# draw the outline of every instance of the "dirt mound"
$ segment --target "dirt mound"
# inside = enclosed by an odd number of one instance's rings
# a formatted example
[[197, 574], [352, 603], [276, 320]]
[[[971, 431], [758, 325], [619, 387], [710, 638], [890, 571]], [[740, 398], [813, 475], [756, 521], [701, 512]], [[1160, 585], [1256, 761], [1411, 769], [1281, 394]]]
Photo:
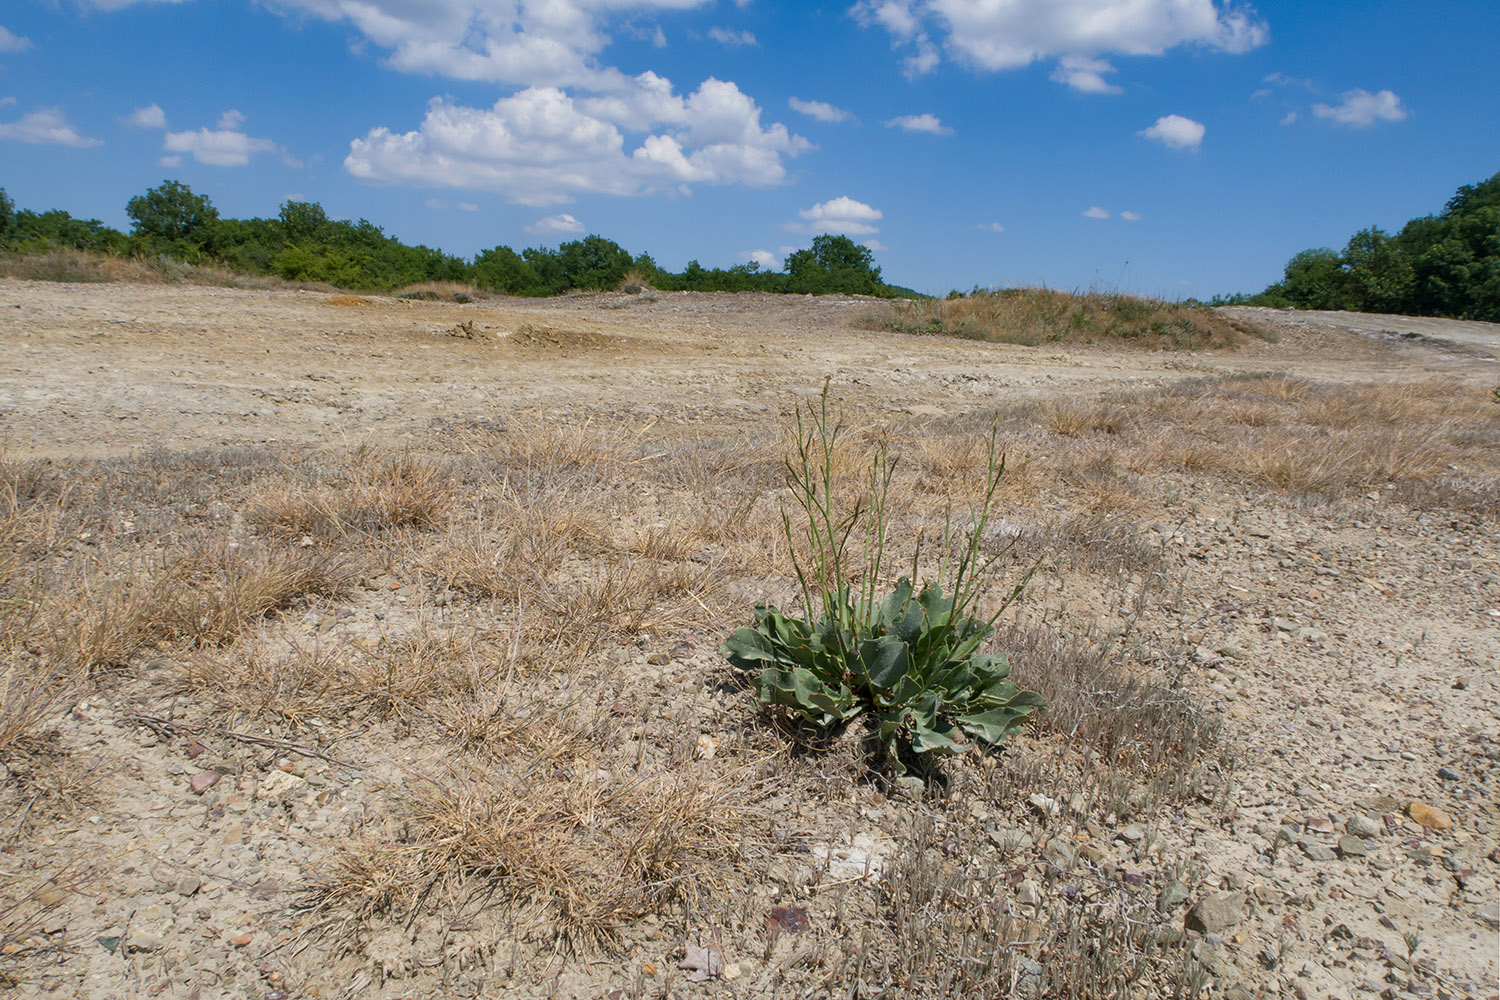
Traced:
[[520, 326], [507, 337], [503, 338], [518, 349], [536, 353], [570, 353], [586, 351], [596, 351], [621, 346], [621, 339], [593, 332], [526, 323]]

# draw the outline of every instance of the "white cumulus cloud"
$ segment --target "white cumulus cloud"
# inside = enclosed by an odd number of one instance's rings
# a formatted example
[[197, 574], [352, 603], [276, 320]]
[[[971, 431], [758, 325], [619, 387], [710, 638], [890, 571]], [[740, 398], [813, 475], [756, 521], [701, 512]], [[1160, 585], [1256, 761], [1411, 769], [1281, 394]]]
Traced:
[[1106, 81], [1103, 74], [1116, 72], [1115, 68], [1109, 61], [1074, 55], [1063, 57], [1050, 77], [1053, 81], [1062, 83], [1081, 92], [1111, 94], [1122, 92], [1122, 88]]
[[36, 110], [14, 122], [0, 123], [0, 139], [7, 139], [34, 144], [49, 144], [83, 148], [100, 145], [102, 140], [84, 136], [69, 122], [61, 109], [56, 106]]
[[[908, 52], [902, 69], [909, 77], [933, 70], [940, 59], [938, 41], [953, 60], [976, 70], [993, 72], [1023, 67], [1041, 59], [1068, 57], [1095, 59], [1109, 53], [1154, 57], [1181, 45], [1199, 45], [1232, 53], [1245, 52], [1268, 41], [1268, 28], [1250, 8], [1233, 0], [859, 0], [850, 12], [863, 25], [881, 27], [890, 34], [893, 47]], [[1061, 69], [1061, 82], [1075, 86], [1066, 67]], [[1100, 69], [1088, 84], [1104, 84]]]
[[[646, 72], [631, 91], [605, 97], [576, 99], [557, 87], [531, 87], [499, 100], [489, 108], [472, 108], [436, 97], [418, 129], [400, 134], [381, 127], [352, 142], [344, 167], [356, 178], [373, 183], [492, 190], [519, 204], [544, 205], [566, 202], [583, 193], [633, 195], [703, 184], [769, 186], [786, 181], [785, 160], [813, 147], [780, 124], [761, 125], [761, 109], [734, 84], [710, 78], [686, 98], [673, 93], [670, 81]], [[626, 132], [647, 132], [644, 138], [627, 143]]]
[[22, 36], [17, 36], [0, 24], [0, 53], [18, 53], [31, 48], [33, 44], [29, 38]]
[[816, 235], [825, 233], [855, 236], [873, 235], [879, 231], [877, 224], [883, 217], [883, 213], [869, 205], [845, 196], [841, 196], [799, 211], [802, 223], [789, 223], [786, 228]]
[[1136, 212], [1127, 210], [1120, 212], [1120, 218], [1127, 221], [1138, 221], [1142, 219], [1142, 215]]
[[789, 107], [796, 112], [826, 123], [836, 123], [850, 120], [854, 117], [851, 112], [828, 103], [814, 100], [803, 100], [792, 96], [788, 101]]
[[586, 227], [571, 214], [564, 213], [540, 219], [524, 228], [527, 232], [536, 235], [569, 234], [583, 233]]
[[264, 153], [278, 153], [288, 165], [301, 166], [298, 162], [288, 156], [282, 148], [270, 139], [251, 137], [242, 130], [245, 117], [239, 110], [231, 109], [222, 114], [215, 127], [166, 133], [163, 148], [167, 154], [177, 156], [190, 155], [201, 164], [225, 167], [246, 166], [254, 155]]
[[735, 30], [716, 26], [710, 28], [707, 33], [709, 38], [729, 47], [757, 46], [758, 42], [754, 34], [748, 30]]
[[[622, 12], [648, 17], [655, 13], [686, 10], [706, 6], [709, 0], [428, 0], [276, 0], [271, 9], [291, 14], [308, 14], [334, 22], [347, 21], [371, 43], [388, 52], [387, 65], [404, 72], [530, 86], [584, 86], [598, 91], [624, 85], [628, 78], [617, 69], [601, 64], [597, 58], [611, 42], [611, 30]], [[629, 21], [617, 25], [624, 33], [639, 31]], [[651, 39], [666, 41], [657, 29]]]
[[1356, 128], [1370, 127], [1379, 121], [1397, 122], [1409, 116], [1398, 95], [1387, 89], [1372, 93], [1363, 89], [1355, 89], [1342, 93], [1340, 104], [1332, 105], [1321, 103], [1314, 105], [1313, 112], [1317, 117], [1330, 119], [1336, 123]]
[[783, 261], [768, 250], [760, 249], [740, 252], [738, 256], [741, 261], [758, 265], [761, 270], [768, 271], [780, 270]]
[[1003, 225], [997, 222], [991, 222], [978, 224], [975, 228], [982, 231], [987, 231], [997, 233], [1002, 233], [1006, 230]]
[[129, 115], [122, 119], [124, 123], [132, 127], [143, 128], [161, 129], [166, 127], [166, 119], [164, 111], [157, 104], [153, 103], [136, 109]]
[[1179, 115], [1173, 114], [1160, 117], [1153, 125], [1139, 132], [1139, 135], [1161, 142], [1169, 148], [1186, 151], [1196, 151], [1200, 146], [1206, 131], [1204, 124]]
[[942, 124], [939, 118], [929, 113], [900, 116], [884, 121], [884, 126], [898, 128], [910, 132], [915, 132], [946, 136], [953, 134], [953, 129]]
[[1111, 218], [1111, 213], [1107, 210], [1098, 206], [1092, 206], [1082, 213], [1083, 217], [1102, 220]]
[[[271, 9], [290, 16], [310, 16], [351, 24], [370, 48], [385, 52], [385, 66], [404, 72], [511, 86], [492, 107], [469, 107], [450, 97], [433, 98], [416, 128], [377, 124], [352, 142], [344, 167], [355, 177], [371, 183], [484, 189], [499, 192], [513, 202], [538, 205], [566, 202], [583, 192], [631, 195], [698, 184], [778, 185], [786, 180], [785, 160], [813, 147], [778, 123], [762, 124], [760, 108], [733, 83], [709, 77], [691, 94], [677, 94], [671, 81], [649, 70], [632, 76], [602, 60], [616, 34], [665, 44], [666, 36], [652, 21], [656, 16], [705, 8], [711, 0], [266, 0]], [[726, 44], [754, 44], [751, 32], [718, 28], [709, 35]]]

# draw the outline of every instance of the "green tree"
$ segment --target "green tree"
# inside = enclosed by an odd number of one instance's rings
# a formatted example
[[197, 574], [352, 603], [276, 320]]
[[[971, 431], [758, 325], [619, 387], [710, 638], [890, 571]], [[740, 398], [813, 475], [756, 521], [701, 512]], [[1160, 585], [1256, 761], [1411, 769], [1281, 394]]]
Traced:
[[1299, 308], [1335, 310], [1347, 308], [1349, 303], [1348, 282], [1340, 254], [1327, 248], [1302, 251], [1293, 257], [1284, 268], [1284, 280], [1273, 288], [1291, 304]]
[[127, 239], [123, 234], [95, 219], [75, 219], [67, 211], [55, 210], [39, 213], [24, 209], [14, 212], [5, 242], [24, 253], [42, 252], [59, 246], [105, 253], [119, 253], [126, 249]]
[[1379, 228], [1372, 227], [1358, 232], [1348, 241], [1341, 261], [1347, 272], [1351, 299], [1356, 309], [1373, 312], [1401, 312], [1408, 306], [1415, 280], [1411, 263], [1399, 244]]
[[615, 289], [634, 264], [633, 257], [618, 244], [599, 235], [590, 235], [582, 240], [564, 243], [558, 248], [557, 255], [561, 264], [567, 288], [610, 290]]
[[855, 243], [847, 236], [824, 234], [814, 238], [811, 248], [797, 251], [786, 258], [787, 290], [796, 293], [824, 294], [831, 293], [879, 295], [882, 291], [881, 270], [873, 265], [873, 253], [869, 248]]
[[149, 242], [204, 247], [212, 242], [213, 230], [220, 216], [207, 196], [195, 194], [188, 186], [174, 180], [164, 180], [162, 184], [130, 199], [125, 210], [133, 224], [132, 234]]
[[1373, 226], [1353, 235], [1341, 255], [1326, 249], [1303, 251], [1287, 263], [1284, 279], [1248, 301], [1257, 304], [1332, 309], [1355, 309], [1500, 321], [1500, 172], [1477, 184], [1461, 186], [1439, 214], [1410, 220], [1394, 237]]
[[546, 294], [546, 289], [539, 274], [523, 257], [507, 246], [501, 245], [476, 255], [472, 270], [474, 284], [484, 289], [510, 295], [525, 296], [537, 296]]
[[15, 204], [3, 188], [0, 188], [0, 244], [5, 240], [13, 224], [15, 213]]
[[329, 220], [327, 214], [320, 204], [313, 202], [302, 202], [287, 200], [280, 208], [279, 219], [285, 240], [291, 243], [302, 243], [313, 239]]
[[644, 251], [635, 257], [630, 268], [638, 274], [648, 284], [659, 287], [663, 273], [661, 268], [650, 254]]

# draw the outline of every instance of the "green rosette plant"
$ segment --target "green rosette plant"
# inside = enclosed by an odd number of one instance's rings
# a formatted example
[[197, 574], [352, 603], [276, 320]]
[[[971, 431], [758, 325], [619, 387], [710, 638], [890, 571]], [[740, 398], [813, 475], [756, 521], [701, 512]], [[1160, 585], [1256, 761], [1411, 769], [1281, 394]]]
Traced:
[[[1012, 683], [1006, 655], [980, 652], [1001, 613], [1018, 598], [1031, 574], [1030, 569], [989, 618], [973, 615], [981, 591], [994, 581], [996, 565], [1006, 552], [984, 556], [979, 545], [991, 515], [1003, 464], [992, 432], [986, 490], [971, 512], [961, 541], [949, 517], [938, 575], [918, 590], [914, 584], [920, 541], [910, 574], [901, 577], [893, 592], [877, 597], [889, 528], [887, 501], [895, 463], [882, 443], [873, 459], [865, 502], [842, 514], [834, 501], [834, 456], [840, 429], [829, 424], [826, 385], [820, 405], [799, 416], [795, 460], [788, 462], [789, 481], [802, 512], [811, 559], [792, 559], [802, 595], [803, 617], [794, 617], [769, 606], [756, 607], [752, 625], [735, 631], [721, 646], [729, 663], [747, 672], [752, 692], [762, 709], [786, 709], [818, 729], [831, 732], [864, 715], [873, 741], [900, 772], [911, 761], [926, 769], [935, 758], [961, 753], [969, 744], [996, 747], [1045, 704], [1043, 698]], [[858, 533], [863, 541], [863, 558], [856, 571], [849, 541]], [[788, 543], [796, 541], [790, 513], [782, 512]], [[952, 578], [953, 595], [944, 596], [943, 579]]]

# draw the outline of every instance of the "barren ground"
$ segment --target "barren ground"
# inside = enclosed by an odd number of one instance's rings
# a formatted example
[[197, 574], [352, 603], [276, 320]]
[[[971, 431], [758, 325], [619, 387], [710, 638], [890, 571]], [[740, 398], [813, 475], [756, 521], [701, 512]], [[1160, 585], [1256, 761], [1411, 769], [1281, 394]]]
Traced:
[[[26, 997], [1259, 996], [1496, 996], [1500, 954], [1500, 375], [1500, 327], [1387, 317], [1238, 310], [1278, 336], [1216, 353], [1032, 348], [872, 332], [853, 325], [879, 304], [834, 298], [672, 294], [446, 304], [314, 293], [0, 282], [0, 984]], [[901, 460], [895, 530], [903, 546], [973, 500], [992, 420], [1008, 459], [998, 536], [1011, 580], [1037, 559], [1041, 569], [996, 636], [1020, 683], [1044, 691], [1055, 706], [997, 756], [955, 760], [928, 786], [871, 777], [853, 739], [801, 749], [761, 718], [716, 647], [760, 599], [790, 600], [791, 565], [779, 518], [788, 430], [826, 380], [856, 457], [840, 475], [857, 493], [863, 453], [882, 435]]]

